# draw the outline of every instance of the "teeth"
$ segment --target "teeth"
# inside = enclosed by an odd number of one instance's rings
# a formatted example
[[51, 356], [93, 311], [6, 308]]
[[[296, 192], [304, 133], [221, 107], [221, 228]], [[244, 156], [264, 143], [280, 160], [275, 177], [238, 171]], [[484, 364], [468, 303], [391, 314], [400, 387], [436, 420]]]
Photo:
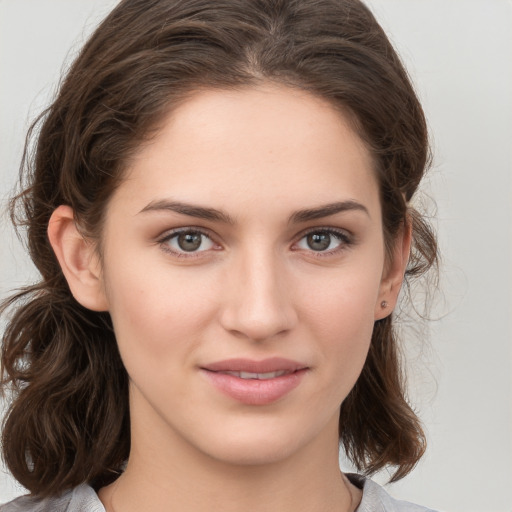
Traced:
[[290, 372], [284, 370], [279, 371], [262, 373], [245, 372], [243, 371], [240, 372], [230, 371], [223, 372], [224, 374], [235, 376], [244, 379], [250, 379], [265, 380], [275, 378], [286, 374]]

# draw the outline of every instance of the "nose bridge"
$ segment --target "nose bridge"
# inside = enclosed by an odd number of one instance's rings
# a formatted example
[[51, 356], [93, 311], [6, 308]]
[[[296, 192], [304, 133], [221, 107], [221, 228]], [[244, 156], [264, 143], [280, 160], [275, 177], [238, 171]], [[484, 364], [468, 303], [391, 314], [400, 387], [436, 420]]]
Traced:
[[228, 293], [223, 314], [223, 324], [226, 329], [253, 340], [264, 340], [293, 328], [296, 318], [284, 263], [272, 248], [267, 246], [256, 249], [243, 250], [238, 254], [230, 267], [228, 282]]

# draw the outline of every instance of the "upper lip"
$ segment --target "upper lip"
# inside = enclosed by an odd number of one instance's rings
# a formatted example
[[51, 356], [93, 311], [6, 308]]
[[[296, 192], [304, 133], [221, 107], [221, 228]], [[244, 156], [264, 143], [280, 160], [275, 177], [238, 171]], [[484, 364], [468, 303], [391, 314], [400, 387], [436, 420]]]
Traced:
[[262, 373], [268, 373], [272, 372], [283, 371], [291, 373], [303, 369], [307, 368], [307, 365], [285, 358], [275, 357], [262, 360], [254, 360], [242, 358], [236, 358], [219, 361], [211, 363], [201, 366], [202, 369], [214, 372], [239, 372]]

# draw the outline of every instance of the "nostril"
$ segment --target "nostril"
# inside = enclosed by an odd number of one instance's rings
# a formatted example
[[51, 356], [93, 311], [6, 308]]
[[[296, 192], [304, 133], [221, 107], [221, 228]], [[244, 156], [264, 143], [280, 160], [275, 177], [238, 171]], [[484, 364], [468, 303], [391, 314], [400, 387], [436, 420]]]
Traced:
[[221, 323], [224, 329], [228, 331], [234, 336], [246, 338], [255, 341], [261, 341], [278, 336], [282, 336], [293, 328], [297, 321], [297, 316], [290, 295], [290, 289], [286, 284], [286, 269], [279, 266], [275, 259], [274, 250], [260, 251], [257, 255], [254, 251], [241, 254], [239, 261], [233, 263], [227, 282], [221, 314]]

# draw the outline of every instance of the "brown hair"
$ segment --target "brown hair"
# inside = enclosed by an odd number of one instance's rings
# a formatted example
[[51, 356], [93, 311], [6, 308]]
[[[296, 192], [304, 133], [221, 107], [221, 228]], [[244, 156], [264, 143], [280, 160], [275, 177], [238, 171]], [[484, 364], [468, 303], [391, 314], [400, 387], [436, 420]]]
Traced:
[[[96, 30], [70, 69], [52, 105], [34, 123], [28, 138], [40, 128], [33, 156], [27, 142], [22, 167], [22, 192], [10, 203], [13, 223], [26, 228], [30, 254], [41, 275], [41, 281], [3, 302], [2, 311], [13, 310], [3, 338], [1, 365], [2, 388], [15, 391], [3, 428], [3, 457], [13, 476], [35, 495], [49, 496], [86, 481], [98, 488], [116, 479], [129, 452], [128, 378], [120, 358], [109, 314], [86, 310], [74, 300], [47, 238], [47, 224], [54, 209], [63, 203], [71, 206], [84, 233], [99, 240], [105, 206], [122, 177], [123, 169], [132, 151], [147, 138], [165, 113], [197, 88], [229, 88], [247, 86], [266, 80], [304, 89], [349, 112], [374, 158], [380, 186], [384, 228], [388, 245], [405, 224], [412, 223], [413, 247], [407, 275], [417, 276], [436, 263], [437, 251], [434, 235], [418, 213], [407, 206], [428, 166], [429, 154], [427, 131], [423, 112], [406, 73], [391, 44], [369, 10], [357, 0], [123, 0]], [[425, 440], [418, 418], [407, 403], [391, 316], [376, 322], [368, 357], [361, 376], [340, 409], [340, 441], [357, 468], [371, 474], [387, 465], [396, 466], [395, 480], [409, 473], [424, 452]]]

